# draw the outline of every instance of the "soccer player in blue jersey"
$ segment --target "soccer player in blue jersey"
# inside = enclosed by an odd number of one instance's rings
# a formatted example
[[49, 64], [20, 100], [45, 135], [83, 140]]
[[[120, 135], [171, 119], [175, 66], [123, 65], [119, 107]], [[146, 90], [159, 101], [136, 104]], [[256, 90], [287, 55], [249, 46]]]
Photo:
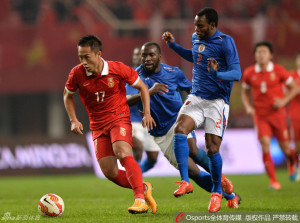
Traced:
[[[174, 131], [176, 119], [179, 111], [183, 103], [178, 89], [184, 91], [190, 91], [192, 84], [185, 76], [183, 72], [179, 68], [160, 63], [161, 57], [161, 51], [159, 45], [153, 42], [143, 44], [142, 49], [142, 65], [136, 69], [140, 77], [148, 87], [151, 96], [150, 99], [151, 114], [156, 123], [156, 127], [149, 131], [165, 156], [174, 167], [178, 168], [174, 152]], [[196, 145], [195, 134], [189, 134], [188, 139], [192, 157], [188, 161], [188, 174], [198, 185], [210, 193], [213, 185], [210, 174], [204, 171], [200, 171], [195, 162], [209, 172], [209, 162], [205, 151], [198, 149]], [[230, 181], [223, 175], [222, 178], [222, 184], [223, 194], [227, 201], [228, 208], [238, 208], [240, 197], [233, 192], [233, 187]], [[127, 102], [130, 106], [140, 102], [141, 101], [139, 93], [134, 95], [127, 95]]]
[[[160, 150], [156, 143], [154, 142], [153, 137], [148, 133], [147, 129], [143, 128], [141, 123], [142, 119], [142, 115], [140, 113], [137, 105], [130, 107], [130, 119], [132, 124], [133, 154], [134, 158], [138, 163], [143, 173], [153, 168], [157, 160], [159, 150]], [[137, 46], [133, 51], [132, 58], [133, 68], [136, 69], [141, 63], [141, 49]], [[139, 93], [139, 91], [126, 83], [126, 94], [130, 95]], [[145, 149], [147, 156], [142, 162], [142, 155]], [[154, 92], [150, 92], [149, 91], [150, 95]]]
[[166, 42], [168, 46], [185, 59], [193, 63], [193, 86], [189, 96], [180, 110], [175, 129], [174, 146], [174, 150], [179, 169], [181, 176], [181, 184], [175, 194], [183, 194], [188, 192], [192, 186], [188, 177], [188, 164], [189, 150], [187, 142], [187, 136], [192, 130], [203, 126], [205, 130], [205, 139], [207, 152], [209, 160], [210, 171], [213, 183], [211, 194], [211, 200], [207, 210], [210, 212], [216, 212], [220, 210], [222, 194], [221, 185], [222, 159], [219, 150], [228, 119], [229, 109], [229, 102], [233, 81], [239, 81], [241, 77], [240, 63], [233, 38], [221, 32], [217, 29], [218, 23], [218, 13], [212, 8], [203, 8], [194, 18], [195, 31], [192, 35], [192, 50], [186, 49], [177, 44], [173, 36], [170, 32], [165, 32], [162, 37]]

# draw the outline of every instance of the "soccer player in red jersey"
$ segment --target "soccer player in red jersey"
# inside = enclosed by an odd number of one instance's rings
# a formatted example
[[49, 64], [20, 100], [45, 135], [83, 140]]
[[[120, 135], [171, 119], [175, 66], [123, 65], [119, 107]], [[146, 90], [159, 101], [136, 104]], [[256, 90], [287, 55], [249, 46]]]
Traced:
[[[142, 173], [138, 164], [134, 159], [132, 155], [132, 128], [130, 120], [130, 113], [126, 98], [125, 82], [129, 84], [140, 91], [144, 109], [144, 117], [142, 121], [143, 127], [147, 127], [150, 131], [156, 124], [150, 114], [150, 98], [148, 88], [139, 77], [135, 70], [120, 62], [105, 61], [102, 57], [102, 43], [97, 37], [89, 35], [81, 38], [78, 43], [78, 53], [80, 64], [74, 67], [71, 71], [65, 86], [64, 95], [64, 102], [71, 124], [71, 131], [76, 134], [82, 135], [83, 125], [76, 117], [75, 106], [73, 96], [77, 89], [88, 114], [94, 142], [96, 156], [102, 171], [107, 178], [122, 187], [133, 189], [135, 200], [133, 206], [128, 208], [129, 212], [134, 214], [147, 212], [149, 208], [154, 214], [156, 211], [156, 203], [152, 196], [152, 186], [149, 182], [143, 184]], [[118, 169], [117, 160], [118, 158], [125, 171]]]
[[[298, 181], [300, 181], [300, 164], [299, 160], [300, 152], [300, 105], [300, 95], [298, 94], [295, 98], [291, 100], [290, 105], [289, 103], [288, 113], [290, 120], [291, 135], [295, 145], [295, 150], [298, 162], [298, 175], [296, 179]], [[296, 55], [296, 64], [297, 68], [296, 70], [292, 70], [290, 73], [294, 79], [298, 86], [298, 90], [299, 90], [300, 82], [300, 50]]]
[[[294, 151], [289, 148], [289, 136], [288, 134], [286, 105], [297, 93], [297, 87], [293, 79], [282, 66], [272, 62], [273, 50], [272, 44], [268, 42], [260, 42], [255, 45], [254, 52], [256, 64], [245, 69], [243, 76], [242, 91], [242, 100], [247, 113], [254, 116], [254, 122], [258, 133], [258, 137], [263, 151], [263, 160], [267, 174], [270, 180], [270, 189], [280, 190], [281, 186], [276, 177], [275, 168], [273, 161], [270, 154], [270, 143], [272, 135], [276, 137], [283, 152], [288, 160], [288, 168], [290, 179], [294, 181], [296, 174], [296, 159]], [[288, 90], [285, 95], [282, 88], [284, 83], [287, 86]], [[251, 88], [252, 88], [254, 108], [251, 103]]]

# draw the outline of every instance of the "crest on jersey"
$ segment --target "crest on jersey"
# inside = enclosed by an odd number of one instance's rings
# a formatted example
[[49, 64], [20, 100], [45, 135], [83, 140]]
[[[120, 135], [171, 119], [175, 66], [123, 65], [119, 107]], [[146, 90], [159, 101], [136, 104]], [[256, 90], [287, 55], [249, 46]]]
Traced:
[[205, 45], [204, 44], [200, 44], [198, 50], [199, 52], [203, 52], [205, 49]]
[[274, 72], [271, 72], [270, 75], [270, 80], [273, 81], [276, 79], [276, 76]]
[[107, 79], [108, 83], [109, 88], [110, 87], [114, 87], [115, 81], [114, 83], [114, 78], [109, 78]]
[[122, 136], [126, 136], [126, 129], [122, 127], [120, 127], [120, 133]]

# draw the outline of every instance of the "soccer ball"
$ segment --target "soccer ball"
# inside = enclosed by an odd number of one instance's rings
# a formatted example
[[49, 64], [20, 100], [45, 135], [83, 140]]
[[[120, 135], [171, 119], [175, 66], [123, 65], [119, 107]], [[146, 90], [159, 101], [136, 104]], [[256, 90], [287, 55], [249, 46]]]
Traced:
[[38, 204], [38, 210], [41, 215], [46, 216], [56, 217], [62, 215], [64, 211], [64, 202], [62, 198], [55, 194], [45, 194], [40, 200]]

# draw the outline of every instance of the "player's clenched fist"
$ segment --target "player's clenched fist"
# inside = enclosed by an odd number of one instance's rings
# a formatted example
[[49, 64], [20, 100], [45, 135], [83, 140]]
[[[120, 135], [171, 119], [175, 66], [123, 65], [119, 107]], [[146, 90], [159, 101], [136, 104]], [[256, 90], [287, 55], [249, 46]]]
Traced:
[[219, 65], [216, 59], [212, 58], [208, 58], [207, 61], [208, 59], [208, 72], [210, 72], [210, 68], [212, 68], [212, 71], [217, 71], [217, 70], [219, 66]]
[[170, 43], [174, 43], [175, 39], [172, 33], [171, 33], [167, 31], [168, 32], [164, 32], [162, 36], [162, 39], [166, 42], [170, 41]]

